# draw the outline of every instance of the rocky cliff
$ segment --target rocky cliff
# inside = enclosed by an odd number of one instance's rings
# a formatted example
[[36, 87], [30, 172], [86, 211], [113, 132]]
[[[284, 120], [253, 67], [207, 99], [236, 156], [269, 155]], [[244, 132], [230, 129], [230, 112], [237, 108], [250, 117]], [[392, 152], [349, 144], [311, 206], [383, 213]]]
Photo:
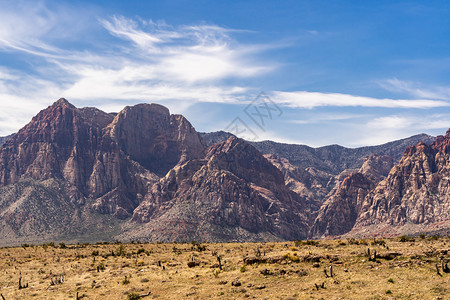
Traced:
[[36, 115], [21, 131], [7, 139], [0, 148], [0, 245], [20, 244], [25, 242], [62, 241], [134, 240], [165, 241], [257, 241], [301, 239], [346, 234], [353, 236], [426, 232], [449, 228], [450, 131], [430, 144], [422, 142], [406, 150], [398, 165], [391, 169], [400, 147], [424, 136], [418, 136], [376, 147], [352, 149], [335, 146], [314, 149], [306, 146], [280, 144], [272, 142], [248, 143], [227, 133], [205, 135], [210, 147], [182, 115], [172, 115], [167, 108], [156, 104], [142, 104], [126, 107], [117, 114], [109, 114], [94, 108], [77, 108], [63, 98]]
[[318, 215], [312, 226], [310, 236], [317, 238], [328, 236], [336, 236], [344, 234], [350, 231], [353, 227], [360, 213], [362, 204], [366, 196], [380, 181], [386, 177], [393, 165], [393, 159], [388, 156], [381, 156], [371, 155], [364, 161], [363, 165], [358, 172], [347, 174], [344, 178], [326, 198], [318, 213]]
[[[117, 114], [109, 114], [94, 108], [77, 108], [63, 98], [41, 112], [28, 124], [6, 142], [0, 149], [0, 217], [2, 241], [32, 241], [53, 238], [71, 240], [81, 236], [86, 239], [97, 237], [110, 238], [164, 240], [274, 240], [307, 237], [309, 214], [303, 206], [303, 199], [285, 186], [283, 175], [254, 148], [244, 141], [234, 138], [207, 148], [202, 138], [183, 116], [170, 114], [168, 108], [155, 104], [142, 104], [125, 108]], [[92, 228], [102, 230], [96, 233]]]
[[[282, 173], [269, 162], [253, 147], [244, 141], [231, 136], [224, 142], [211, 146], [207, 151], [204, 159], [194, 160], [179, 164], [157, 183], [153, 186], [133, 215], [133, 220], [144, 224], [145, 230], [133, 228], [125, 235], [137, 236], [146, 235], [152, 239], [163, 240], [187, 240], [187, 237], [202, 240], [221, 241], [225, 240], [244, 241], [251, 241], [273, 239], [298, 239], [307, 237], [308, 223], [308, 215], [304, 210], [302, 198], [286, 188]], [[184, 224], [175, 231], [166, 225], [177, 223]]]
[[379, 183], [377, 187], [368, 194], [362, 205], [360, 214], [350, 235], [388, 235], [407, 234], [432, 231], [450, 227], [450, 138], [450, 129], [445, 136], [438, 136], [432, 144], [419, 143], [407, 149], [398, 165], [391, 170], [387, 178]]

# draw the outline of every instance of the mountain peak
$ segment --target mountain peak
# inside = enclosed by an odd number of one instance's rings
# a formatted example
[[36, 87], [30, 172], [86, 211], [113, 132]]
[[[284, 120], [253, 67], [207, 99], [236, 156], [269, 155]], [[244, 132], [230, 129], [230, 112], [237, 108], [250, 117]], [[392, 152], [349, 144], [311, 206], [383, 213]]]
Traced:
[[69, 101], [64, 98], [60, 98], [60, 99], [55, 102], [54, 102], [52, 106], [55, 107], [60, 106], [62, 107], [77, 108], [69, 102]]
[[162, 105], [154, 103], [140, 103], [142, 104], [137, 104], [133, 106], [128, 106], [123, 109], [119, 114], [126, 114], [132, 112], [142, 114], [155, 114], [168, 117], [170, 116], [170, 112], [168, 108]]

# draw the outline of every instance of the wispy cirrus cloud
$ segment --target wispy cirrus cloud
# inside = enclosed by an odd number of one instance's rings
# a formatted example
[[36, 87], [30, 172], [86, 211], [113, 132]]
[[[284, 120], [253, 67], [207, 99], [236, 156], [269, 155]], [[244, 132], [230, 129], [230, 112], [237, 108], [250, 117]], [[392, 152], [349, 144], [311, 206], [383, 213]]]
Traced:
[[262, 50], [253, 46], [247, 47], [236, 42], [228, 34], [235, 31], [217, 26], [208, 25], [182, 26], [174, 28], [165, 24], [159, 24], [149, 21], [137, 21], [116, 16], [108, 20], [101, 20], [101, 24], [113, 35], [132, 42], [138, 51], [136, 59], [140, 58], [152, 65], [152, 75], [166, 81], [178, 81], [189, 83], [223, 80], [229, 78], [242, 78], [262, 75], [273, 70], [274, 66], [256, 61], [251, 61], [251, 57]]
[[382, 129], [397, 130], [401, 130], [406, 128], [410, 130], [431, 129], [439, 129], [446, 130], [450, 125], [450, 114], [431, 114], [425, 118], [417, 116], [412, 115], [392, 115], [374, 118], [367, 123], [367, 126], [371, 128]]
[[[0, 11], [0, 54], [16, 60], [0, 68], [0, 135], [8, 134], [19, 129], [38, 111], [60, 97], [65, 97], [78, 106], [97, 106], [107, 111], [117, 111], [127, 105], [143, 102], [159, 102], [177, 113], [188, 113], [194, 103], [206, 103], [217, 108], [215, 114], [210, 111], [208, 130], [220, 130], [233, 119], [237, 110], [251, 102], [261, 89], [258, 83], [262, 77], [267, 84], [269, 75], [278, 76], [285, 65], [271, 59], [281, 56], [268, 56], [267, 52], [277, 48], [293, 46], [274, 41], [264, 44], [252, 43], [242, 37], [255, 33], [203, 23], [173, 26], [164, 22], [125, 17], [120, 15], [106, 16], [98, 10], [39, 0], [33, 2], [33, 7], [23, 0], [11, 1], [5, 0]], [[303, 141], [306, 135], [298, 136], [302, 131], [310, 133], [310, 144], [330, 142], [329, 134], [337, 138], [331, 142], [340, 143], [354, 139], [358, 144], [384, 142], [392, 138], [403, 137], [411, 132], [445, 127], [447, 115], [438, 118], [433, 113], [449, 107], [450, 93], [445, 87], [424, 87], [417, 83], [393, 79], [377, 82], [378, 86], [401, 94], [402, 99], [366, 97], [342, 93], [299, 91], [301, 79], [293, 78], [289, 84], [291, 91], [286, 91], [268, 84], [262, 89], [282, 108], [290, 111], [280, 123], [267, 131], [260, 137], [289, 141]], [[221, 109], [230, 104], [235, 108], [230, 114]], [[434, 117], [433, 121], [424, 124], [419, 115], [425, 119]], [[324, 137], [318, 142], [317, 132], [323, 132]], [[204, 112], [193, 118], [204, 118]], [[374, 108], [369, 115], [367, 108]], [[407, 110], [411, 115], [402, 114]]]
[[381, 99], [369, 97], [356, 96], [347, 94], [335, 93], [331, 93], [309, 92], [305, 91], [285, 92], [277, 91], [272, 93], [274, 100], [280, 104], [296, 108], [302, 108], [311, 109], [317, 107], [331, 106], [338, 107], [365, 107], [402, 108], [411, 108], [420, 109], [442, 107], [450, 106], [450, 102], [437, 100], [427, 100], [429, 99], [417, 100], [414, 99], [410, 100], [402, 99], [398, 100], [392, 99]]
[[424, 87], [419, 83], [410, 81], [400, 80], [396, 78], [387, 79], [378, 81], [378, 84], [383, 88], [389, 91], [397, 93], [404, 93], [412, 96], [418, 98], [423, 98], [445, 100], [450, 100], [450, 87], [435, 86], [429, 87], [430, 86]]
[[[57, 10], [51, 10], [42, 2], [37, 2], [36, 6], [21, 13], [11, 5], [6, 6], [0, 13], [0, 51], [36, 58], [28, 71], [5, 67], [0, 70], [0, 94], [2, 101], [10, 103], [10, 107], [3, 105], [0, 115], [0, 125], [1, 133], [16, 130], [39, 110], [33, 105], [24, 104], [34, 102], [42, 108], [43, 102], [47, 104], [60, 97], [65, 97], [74, 102], [86, 105], [109, 101], [102, 107], [105, 109], [118, 107], [115, 103], [160, 102], [176, 108], [178, 113], [197, 102], [235, 102], [244, 97], [251, 87], [234, 85], [226, 82], [230, 79], [255, 77], [265, 74], [274, 68], [270, 63], [258, 60], [257, 55], [266, 49], [257, 45], [245, 45], [238, 42], [230, 36], [232, 30], [213, 25], [196, 25], [173, 27], [166, 24], [151, 21], [128, 19], [121, 16], [99, 19], [89, 28], [67, 28], [73, 35], [70, 39], [84, 41], [73, 48], [68, 47], [59, 41], [58, 27], [71, 21], [78, 15], [77, 11], [62, 7]], [[89, 36], [92, 31], [99, 32], [107, 42], [100, 47], [96, 45], [85, 45], [86, 41], [96, 39]], [[11, 123], [11, 115], [16, 115], [16, 121]]]

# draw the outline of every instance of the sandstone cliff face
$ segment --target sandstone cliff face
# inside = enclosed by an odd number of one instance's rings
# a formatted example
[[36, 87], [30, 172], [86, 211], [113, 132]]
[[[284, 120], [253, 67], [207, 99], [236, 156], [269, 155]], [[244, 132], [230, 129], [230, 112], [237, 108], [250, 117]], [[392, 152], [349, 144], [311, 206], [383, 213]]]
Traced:
[[435, 142], [430, 145], [420, 143], [407, 149], [398, 165], [393, 168], [386, 179], [379, 183], [377, 187], [369, 193], [361, 207], [361, 211], [354, 228], [350, 234], [386, 235], [391, 234], [408, 234], [414, 231], [430, 231], [448, 226], [450, 222], [450, 153], [449, 149], [450, 139], [450, 129], [445, 136], [438, 136]]
[[[302, 212], [303, 200], [285, 186], [282, 174], [259, 153], [254, 147], [239, 139], [232, 137], [226, 141], [212, 146], [207, 150], [205, 158], [180, 164], [172, 170], [154, 186], [133, 215], [133, 220], [142, 223], [147, 223], [145, 233], [154, 240], [187, 240], [191, 239], [215, 241], [285, 239], [305, 238], [307, 233], [308, 217]], [[167, 229], [167, 224], [177, 223], [181, 224], [175, 231]], [[127, 235], [137, 236], [143, 233], [132, 230]]]
[[305, 199], [306, 208], [313, 214], [317, 212], [323, 203], [323, 200], [335, 185], [335, 181], [332, 175], [323, 171], [318, 170], [312, 167], [304, 169], [293, 165], [286, 159], [275, 154], [269, 154], [263, 156], [281, 171], [284, 177], [285, 181], [287, 187]]
[[77, 108], [64, 99], [60, 99], [51, 106], [39, 113], [33, 120], [10, 139], [0, 150], [0, 186], [7, 186], [29, 178], [36, 180], [58, 179], [72, 186], [66, 192], [71, 200], [78, 205], [84, 205], [87, 199], [95, 199], [91, 206], [94, 210], [103, 214], [112, 214], [121, 219], [130, 217], [150, 185], [159, 179], [156, 174], [164, 174], [181, 160], [185, 160], [203, 156], [205, 147], [202, 139], [184, 117], [170, 114], [166, 108], [155, 104], [144, 104], [126, 108], [117, 115], [108, 114], [94, 108]]
[[[94, 108], [77, 108], [64, 99], [59, 100], [41, 112], [26, 126], [11, 138], [0, 150], [0, 233], [11, 240], [31, 241], [35, 238], [46, 239], [76, 235], [99, 236], [90, 229], [100, 227], [105, 236], [124, 239], [179, 240], [274, 240], [306, 237], [309, 219], [302, 198], [287, 188], [282, 174], [253, 147], [241, 140], [233, 138], [206, 149], [203, 139], [183, 116], [170, 114], [167, 108], [154, 104], [142, 104], [126, 108], [117, 114], [108, 114]], [[122, 235], [119, 225], [128, 230]]]
[[158, 180], [159, 176], [163, 176], [178, 163], [203, 156], [205, 148], [204, 142], [189, 122], [182, 116], [170, 114], [168, 109], [160, 105], [154, 104], [140, 104], [132, 107], [127, 107], [115, 116], [114, 120], [105, 128], [101, 146], [98, 152], [92, 173], [90, 177], [90, 194], [93, 198], [97, 198], [93, 206], [97, 211], [106, 214], [115, 214], [120, 218], [127, 218], [131, 216], [134, 210], [147, 192], [149, 186]]
[[393, 164], [393, 159], [387, 156], [382, 156], [370, 155], [364, 162], [359, 172], [348, 174], [338, 186], [328, 196], [320, 209], [317, 217], [312, 226], [310, 235], [315, 238], [319, 238], [327, 236], [336, 236], [344, 234], [348, 232], [352, 229], [359, 214], [365, 197], [376, 185], [380, 181], [386, 177]]
[[113, 120], [112, 116], [95, 109], [78, 110], [64, 99], [60, 99], [55, 104], [39, 113], [33, 120], [10, 139], [0, 151], [0, 186], [15, 183], [24, 178], [42, 179], [57, 178], [63, 178], [78, 188], [83, 192], [87, 193], [86, 179], [92, 171], [96, 150], [101, 141], [103, 128]]
[[[369, 234], [380, 232], [380, 227], [411, 228], [410, 224], [422, 226], [421, 230], [449, 228], [449, 173], [450, 131], [430, 145], [422, 143], [408, 149], [398, 166], [392, 169], [388, 177], [376, 186], [388, 173], [393, 160], [385, 156], [371, 156], [365, 161], [359, 161], [366, 148], [352, 149], [336, 146], [317, 148], [264, 142], [250, 144], [232, 136], [207, 148], [202, 138], [183, 116], [170, 114], [165, 107], [154, 104], [142, 104], [126, 108], [117, 114], [109, 114], [94, 108], [76, 108], [65, 99], [61, 99], [41, 112], [27, 125], [0, 147], [0, 245], [24, 242], [41, 242], [45, 240], [92, 241], [103, 239], [178, 241], [195, 240], [204, 241], [250, 241], [300, 239], [306, 238], [313, 223], [312, 235], [317, 237], [342, 234], [354, 227], [350, 233]], [[407, 140], [390, 144], [379, 151], [393, 151]], [[267, 153], [265, 158], [256, 146], [265, 151], [275, 150], [281, 153]], [[362, 166], [359, 170], [352, 166]]]
[[206, 146], [201, 138], [187, 120], [182, 115], [170, 115], [169, 110], [161, 105], [155, 104], [141, 104], [131, 107], [127, 107], [118, 114], [107, 128], [105, 133], [119, 146], [120, 150], [129, 155], [131, 159], [137, 162], [145, 168], [162, 177], [182, 159], [184, 161], [203, 157]]

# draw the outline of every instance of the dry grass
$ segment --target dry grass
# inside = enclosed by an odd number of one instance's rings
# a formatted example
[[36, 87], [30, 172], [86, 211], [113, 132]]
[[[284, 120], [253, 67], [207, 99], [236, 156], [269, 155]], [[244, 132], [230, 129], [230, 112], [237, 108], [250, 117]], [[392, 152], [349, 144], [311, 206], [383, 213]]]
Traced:
[[[385, 239], [385, 245], [368, 240], [331, 240], [308, 243], [304, 242], [225, 244], [139, 244], [73, 245], [65, 247], [47, 245], [0, 249], [0, 293], [7, 299], [75, 299], [77, 292], [80, 299], [138, 299], [132, 297], [152, 292], [149, 296], [140, 299], [239, 299], [244, 298], [267, 299], [447, 299], [450, 292], [450, 274], [441, 272], [442, 276], [437, 275], [435, 264], [442, 259], [449, 261], [449, 237], [436, 239], [429, 238], [403, 241], [399, 239]], [[368, 248], [382, 255], [393, 251], [401, 254], [390, 260], [379, 258], [370, 262], [366, 254]], [[324, 268], [328, 272], [331, 265], [333, 269], [334, 277], [325, 277]], [[18, 283], [21, 276], [23, 285], [28, 284], [28, 288], [18, 289]], [[217, 256], [221, 257], [222, 271], [218, 265]], [[237, 282], [241, 285], [231, 285]]]

